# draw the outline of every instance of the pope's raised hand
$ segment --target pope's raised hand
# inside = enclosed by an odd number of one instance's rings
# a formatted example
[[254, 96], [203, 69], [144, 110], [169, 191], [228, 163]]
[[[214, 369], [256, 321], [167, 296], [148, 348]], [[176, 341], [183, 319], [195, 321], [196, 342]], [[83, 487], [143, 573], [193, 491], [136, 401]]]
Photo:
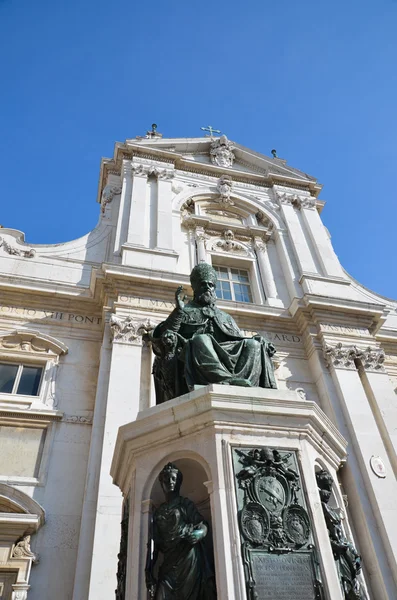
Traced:
[[181, 298], [181, 293], [183, 289], [183, 286], [179, 286], [176, 291], [175, 295], [176, 307], [183, 311], [184, 307], [184, 304], [187, 299], [187, 296], [185, 295], [184, 294]]

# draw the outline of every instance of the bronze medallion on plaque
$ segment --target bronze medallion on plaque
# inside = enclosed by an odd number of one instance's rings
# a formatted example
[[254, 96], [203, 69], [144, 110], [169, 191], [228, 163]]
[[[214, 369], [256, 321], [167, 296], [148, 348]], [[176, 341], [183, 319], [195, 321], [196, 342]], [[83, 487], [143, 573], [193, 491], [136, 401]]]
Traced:
[[308, 515], [295, 452], [290, 452], [268, 447], [260, 448], [233, 448], [233, 458], [241, 537], [242, 556], [246, 582], [248, 600], [323, 600], [323, 592], [316, 550], [313, 544], [311, 523]]

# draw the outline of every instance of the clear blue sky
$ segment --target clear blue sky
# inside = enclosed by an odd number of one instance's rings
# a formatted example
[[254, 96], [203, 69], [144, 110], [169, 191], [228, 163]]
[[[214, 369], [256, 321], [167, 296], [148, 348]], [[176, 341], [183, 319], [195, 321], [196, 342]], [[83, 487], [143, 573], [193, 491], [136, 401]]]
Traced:
[[115, 0], [0, 0], [1, 93], [0, 97], [1, 225], [23, 230], [29, 243], [53, 243], [70, 240], [85, 234], [95, 226], [99, 212], [96, 197], [100, 158], [112, 155], [114, 142], [141, 135], [156, 121], [165, 137], [201, 136], [200, 126], [210, 124], [222, 130], [233, 140], [267, 155], [273, 147], [289, 164], [315, 176], [324, 186], [321, 196], [327, 203], [322, 215], [343, 266], [360, 282], [381, 294], [397, 298], [396, 238], [397, 88], [397, 0], [302, 1], [230, 0], [183, 2], [176, 0]]

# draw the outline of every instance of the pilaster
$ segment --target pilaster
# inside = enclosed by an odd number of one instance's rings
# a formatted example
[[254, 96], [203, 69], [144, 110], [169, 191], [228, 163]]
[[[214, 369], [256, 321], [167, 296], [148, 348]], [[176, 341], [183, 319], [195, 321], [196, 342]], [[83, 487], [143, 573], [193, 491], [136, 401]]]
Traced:
[[334, 251], [331, 242], [315, 206], [302, 205], [301, 211], [302, 219], [312, 240], [316, 253], [318, 259], [325, 275], [343, 278], [347, 278]]
[[275, 279], [269, 257], [268, 246], [269, 241], [265, 241], [261, 238], [255, 236], [254, 241], [254, 245], [258, 259], [259, 269], [265, 289], [266, 297], [267, 301], [270, 306], [282, 306], [283, 304], [278, 295]]
[[[397, 585], [397, 525], [395, 517], [395, 499], [397, 495], [397, 484], [389, 458], [373, 412], [363, 386], [355, 363], [361, 356], [361, 350], [355, 346], [348, 346], [341, 343], [331, 346], [324, 342], [324, 357], [330, 372], [337, 391], [352, 444], [360, 469], [365, 487], [371, 502], [372, 508], [394, 578]], [[373, 455], [381, 456], [389, 476], [385, 478], [378, 478], [372, 470], [370, 462]]]
[[118, 217], [116, 231], [114, 251], [116, 254], [120, 253], [122, 244], [126, 241], [127, 237], [128, 223], [131, 203], [132, 187], [132, 178], [131, 161], [127, 160], [123, 160], [122, 173], [122, 186]]
[[133, 162], [131, 165], [131, 169], [133, 174], [133, 180], [131, 204], [128, 221], [127, 243], [143, 247], [145, 239], [145, 230], [144, 223], [146, 218], [147, 206], [147, 178], [150, 170], [148, 166]]
[[301, 203], [297, 204], [297, 200], [299, 197], [295, 194], [289, 194], [276, 192], [280, 202], [281, 212], [287, 224], [293, 248], [300, 270], [300, 275], [307, 273], [318, 273], [318, 270], [297, 213], [297, 208], [301, 208]]
[[157, 180], [157, 247], [160, 249], [173, 250], [173, 234], [172, 211], [172, 179], [174, 176], [174, 171], [170, 169], [165, 169], [157, 174]]

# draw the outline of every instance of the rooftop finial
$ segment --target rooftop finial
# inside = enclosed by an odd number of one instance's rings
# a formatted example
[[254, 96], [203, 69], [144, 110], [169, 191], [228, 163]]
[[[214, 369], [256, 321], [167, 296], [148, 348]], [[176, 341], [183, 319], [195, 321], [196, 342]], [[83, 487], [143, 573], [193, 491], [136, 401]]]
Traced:
[[219, 130], [214, 129], [213, 127], [209, 125], [210, 126], [204, 127], [200, 127], [200, 129], [204, 131], [208, 131], [210, 133], [208, 134], [204, 134], [208, 137], [213, 137], [213, 133], [216, 133], [221, 134], [221, 131]]
[[153, 138], [162, 138], [162, 134], [158, 133], [157, 130], [157, 124], [155, 123], [153, 123], [151, 127], [153, 128], [149, 131], [148, 130], [145, 137], [150, 139]]

